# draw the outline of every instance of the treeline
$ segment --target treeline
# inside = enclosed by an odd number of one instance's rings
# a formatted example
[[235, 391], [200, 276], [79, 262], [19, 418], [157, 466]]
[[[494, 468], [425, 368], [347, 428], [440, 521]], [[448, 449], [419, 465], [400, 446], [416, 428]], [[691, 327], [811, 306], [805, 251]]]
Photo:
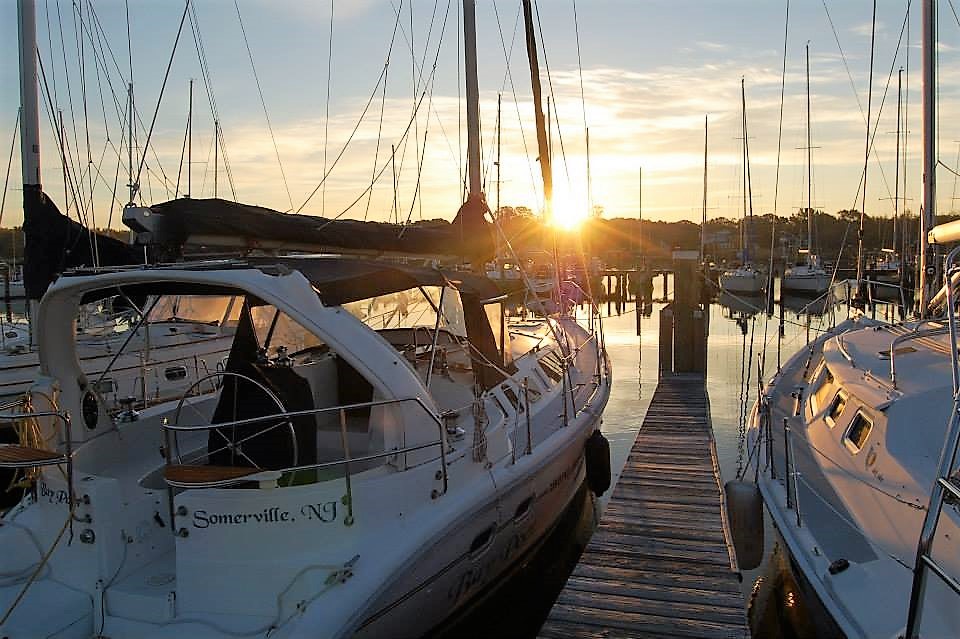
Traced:
[[[668, 257], [673, 249], [699, 250], [700, 244], [700, 225], [686, 220], [674, 222], [639, 220], [635, 218], [589, 218], [573, 233], [560, 231], [555, 233], [533, 215], [519, 215], [514, 213], [502, 216], [500, 225], [516, 250], [520, 252], [550, 249], [555, 238], [564, 251], [581, 244], [589, 254], [604, 257], [610, 265], [619, 261], [634, 262], [639, 258], [655, 259]], [[807, 218], [804, 210], [787, 217], [768, 214], [754, 217], [748, 226], [749, 252], [753, 260], [769, 260], [771, 244], [771, 227], [776, 224], [773, 246], [775, 259], [793, 259], [798, 249], [807, 247]], [[813, 211], [813, 249], [825, 259], [833, 261], [840, 257], [841, 264], [853, 264], [856, 258], [860, 218], [859, 210], [844, 210], [833, 214]], [[893, 218], [865, 216], [864, 221], [864, 245], [867, 253], [877, 253], [883, 248], [894, 248], [900, 253], [915, 254], [918, 235], [918, 217], [908, 212], [898, 217], [895, 233]], [[720, 262], [737, 260], [740, 249], [740, 221], [714, 217], [706, 222], [706, 254], [709, 259]], [[960, 215], [938, 216], [938, 223], [957, 219]]]
[[[22, 260], [24, 252], [24, 235], [21, 227], [15, 227], [13, 228], [0, 228], [0, 260], [9, 264], [19, 264]], [[130, 232], [125, 230], [109, 229], [97, 229], [98, 233], [125, 241], [129, 240]]]

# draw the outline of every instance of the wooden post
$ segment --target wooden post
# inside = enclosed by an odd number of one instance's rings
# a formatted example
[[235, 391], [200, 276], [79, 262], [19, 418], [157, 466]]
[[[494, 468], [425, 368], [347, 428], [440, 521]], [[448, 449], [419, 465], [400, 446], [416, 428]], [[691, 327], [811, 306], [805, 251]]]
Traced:
[[668, 303], [660, 312], [659, 325], [659, 378], [673, 373], [673, 323], [674, 319], [672, 303]]

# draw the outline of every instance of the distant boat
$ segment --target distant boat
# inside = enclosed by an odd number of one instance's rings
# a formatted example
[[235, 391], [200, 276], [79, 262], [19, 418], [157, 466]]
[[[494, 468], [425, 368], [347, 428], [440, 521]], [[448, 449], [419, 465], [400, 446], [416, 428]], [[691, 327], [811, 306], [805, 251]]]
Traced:
[[805, 213], [807, 221], [807, 248], [800, 251], [803, 261], [786, 268], [781, 283], [781, 290], [815, 297], [824, 294], [830, 286], [831, 277], [823, 267], [820, 258], [813, 250], [813, 219], [812, 196], [812, 167], [810, 117], [809, 49], [809, 43], [806, 48], [806, 81], [807, 163], [807, 205]]
[[740, 242], [742, 265], [736, 268], [727, 270], [720, 275], [719, 282], [721, 291], [730, 294], [739, 294], [756, 295], [765, 289], [767, 279], [765, 273], [751, 263], [749, 250], [750, 240], [750, 223], [752, 219], [752, 191], [750, 177], [750, 167], [745, 100], [745, 86], [742, 78], [741, 83], [742, 107], [742, 127], [743, 141], [742, 145], [744, 165], [744, 208], [740, 226]]

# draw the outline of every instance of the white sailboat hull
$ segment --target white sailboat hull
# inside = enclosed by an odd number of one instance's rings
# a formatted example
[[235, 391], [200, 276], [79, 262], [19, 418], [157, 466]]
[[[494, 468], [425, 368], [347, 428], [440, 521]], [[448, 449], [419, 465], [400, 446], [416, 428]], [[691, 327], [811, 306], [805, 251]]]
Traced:
[[766, 279], [762, 273], [756, 272], [747, 272], [736, 271], [732, 272], [725, 272], [720, 277], [720, 284], [721, 290], [729, 293], [740, 294], [754, 294], [762, 292], [765, 287]]
[[830, 276], [822, 272], [802, 272], [798, 273], [789, 273], [785, 274], [781, 282], [781, 290], [805, 294], [817, 295], [822, 294], [828, 290], [830, 283]]

